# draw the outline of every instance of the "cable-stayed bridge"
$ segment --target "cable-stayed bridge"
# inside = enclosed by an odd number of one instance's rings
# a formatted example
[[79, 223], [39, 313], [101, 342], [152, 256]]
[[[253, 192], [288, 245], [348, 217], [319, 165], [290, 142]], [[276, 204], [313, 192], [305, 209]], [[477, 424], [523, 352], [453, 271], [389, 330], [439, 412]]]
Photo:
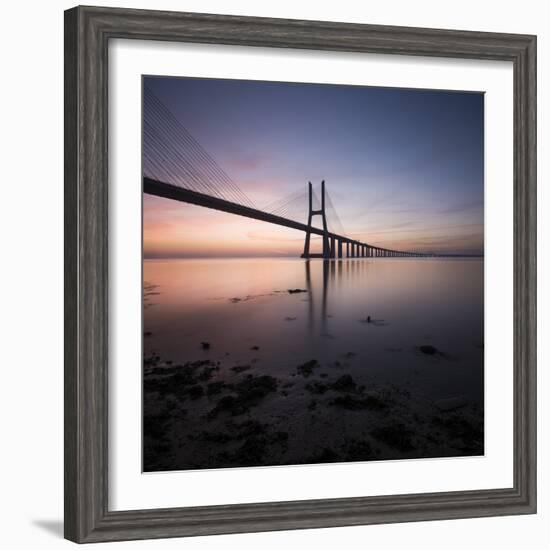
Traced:
[[[418, 252], [395, 250], [374, 246], [347, 236], [324, 182], [320, 185], [320, 195], [311, 183], [304, 189], [259, 208], [239, 187], [147, 86], [144, 89], [143, 120], [143, 191], [148, 194], [205, 207], [305, 232], [305, 241], [302, 257], [306, 258], [407, 257], [434, 256]], [[311, 253], [311, 234], [322, 237], [322, 252]], [[313, 226], [313, 220], [317, 217], [321, 218], [321, 227]]]

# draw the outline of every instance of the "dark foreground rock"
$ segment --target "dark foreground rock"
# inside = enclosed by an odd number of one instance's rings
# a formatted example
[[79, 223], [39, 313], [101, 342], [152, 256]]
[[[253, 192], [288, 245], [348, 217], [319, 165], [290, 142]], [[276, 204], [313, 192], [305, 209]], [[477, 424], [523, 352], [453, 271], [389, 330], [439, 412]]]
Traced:
[[301, 365], [300, 364], [297, 368], [298, 373], [305, 377], [306, 377], [310, 376], [313, 372], [313, 370], [319, 368], [320, 365], [316, 359], [313, 359]]
[[461, 396], [433, 401], [419, 395], [406, 386], [380, 383], [356, 369], [349, 375], [350, 364], [344, 361], [335, 368], [334, 357], [323, 363], [314, 358], [296, 367], [291, 365], [276, 376], [259, 372], [263, 368], [247, 360], [241, 364], [225, 359], [230, 364], [222, 365], [216, 360], [206, 359], [182, 364], [163, 361], [156, 353], [144, 359], [144, 379], [143, 458], [145, 471], [157, 471], [333, 462], [483, 455], [483, 408]]
[[217, 404], [208, 414], [208, 418], [214, 418], [221, 413], [228, 413], [232, 416], [236, 416], [241, 415], [247, 412], [253, 407], [259, 404], [261, 400], [271, 393], [276, 391], [277, 387], [277, 379], [269, 375], [256, 376], [250, 375], [241, 382], [229, 386], [232, 393], [221, 398]]

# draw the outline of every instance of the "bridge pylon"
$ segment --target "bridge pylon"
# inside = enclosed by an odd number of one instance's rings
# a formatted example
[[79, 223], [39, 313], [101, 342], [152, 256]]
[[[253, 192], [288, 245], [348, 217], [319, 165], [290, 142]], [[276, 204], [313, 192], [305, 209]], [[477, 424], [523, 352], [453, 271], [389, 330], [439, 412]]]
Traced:
[[[313, 192], [311, 182], [308, 182], [309, 200], [309, 208], [307, 228], [305, 238], [304, 251], [301, 257], [304, 258], [320, 258], [329, 259], [334, 256], [334, 241], [331, 247], [331, 240], [329, 237], [326, 218], [325, 207], [325, 182], [324, 179], [321, 183], [321, 210], [313, 210]], [[313, 217], [318, 215], [322, 217], [323, 235], [322, 237], [323, 247], [321, 254], [312, 254], [310, 251], [310, 247], [312, 220]]]

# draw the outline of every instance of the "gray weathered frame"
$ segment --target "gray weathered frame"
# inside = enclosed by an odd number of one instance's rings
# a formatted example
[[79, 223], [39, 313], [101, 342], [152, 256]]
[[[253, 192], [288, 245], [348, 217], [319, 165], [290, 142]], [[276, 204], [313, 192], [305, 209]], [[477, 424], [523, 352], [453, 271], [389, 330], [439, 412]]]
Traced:
[[[214, 15], [89, 7], [76, 7], [65, 12], [65, 537], [76, 542], [89, 542], [307, 528], [534, 513], [536, 509], [536, 36]], [[381, 53], [512, 61], [514, 71], [514, 488], [420, 494], [128, 511], [108, 511], [108, 485], [107, 334], [108, 328], [108, 131], [107, 84], [108, 44], [110, 38], [120, 38]]]

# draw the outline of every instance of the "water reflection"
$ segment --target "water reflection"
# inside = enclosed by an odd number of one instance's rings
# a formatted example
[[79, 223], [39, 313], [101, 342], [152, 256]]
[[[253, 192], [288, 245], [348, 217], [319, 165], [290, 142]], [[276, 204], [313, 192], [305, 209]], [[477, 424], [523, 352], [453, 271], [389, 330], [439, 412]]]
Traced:
[[312, 281], [312, 260], [304, 260], [306, 288], [310, 297], [309, 302], [308, 315], [309, 326], [312, 330], [316, 322], [315, 311], [315, 303], [318, 302], [319, 310], [318, 317], [322, 328], [326, 333], [327, 323], [327, 298], [330, 287], [340, 287], [344, 284], [348, 284], [350, 280], [359, 277], [366, 277], [369, 264], [369, 261], [361, 260], [334, 259], [336, 260], [323, 260], [313, 261], [317, 265], [321, 265], [322, 280], [320, 288], [316, 288]]
[[[314, 357], [336, 360], [342, 353], [353, 352], [370, 358], [363, 363], [364, 369], [398, 379], [401, 372], [413, 368], [416, 361], [415, 350], [423, 344], [432, 345], [464, 364], [459, 385], [468, 386], [471, 372], [482, 372], [483, 318], [483, 260], [415, 259], [344, 259], [340, 260], [241, 259], [237, 260], [179, 260], [147, 261], [144, 265], [144, 280], [154, 288], [155, 295], [149, 298], [156, 306], [144, 309], [144, 330], [152, 335], [144, 341], [144, 353], [156, 352], [174, 361], [196, 360], [204, 355], [199, 342], [211, 342], [210, 356], [221, 359], [227, 356], [247, 362], [249, 348], [256, 345], [262, 348], [262, 364], [267, 369], [281, 371], [293, 368], [296, 362]], [[288, 289], [305, 289], [305, 293], [289, 294]], [[408, 350], [398, 356], [386, 349]], [[481, 394], [480, 384], [470, 384], [477, 394]], [[368, 317], [384, 323], [364, 323]], [[445, 380], [455, 379], [451, 373]]]
[[[327, 260], [263, 259], [202, 260], [145, 261], [144, 266], [145, 293], [143, 346], [150, 391], [145, 386], [144, 405], [151, 424], [151, 443], [147, 450], [150, 470], [249, 464], [252, 456], [258, 465], [360, 459], [457, 455], [482, 452], [483, 390], [483, 261], [459, 259], [353, 259]], [[259, 434], [272, 433], [274, 439], [246, 439], [242, 453], [235, 451], [243, 419], [254, 422]], [[214, 444], [227, 431], [236, 430], [233, 442]], [[181, 377], [161, 385], [158, 372]], [[157, 424], [161, 422], [170, 435], [159, 441]], [[442, 418], [439, 407], [459, 409]], [[395, 447], [395, 433], [408, 435]], [[283, 432], [286, 443], [271, 443]], [[170, 447], [169, 459], [157, 448]], [[177, 421], [172, 419], [172, 409], [177, 411]]]

